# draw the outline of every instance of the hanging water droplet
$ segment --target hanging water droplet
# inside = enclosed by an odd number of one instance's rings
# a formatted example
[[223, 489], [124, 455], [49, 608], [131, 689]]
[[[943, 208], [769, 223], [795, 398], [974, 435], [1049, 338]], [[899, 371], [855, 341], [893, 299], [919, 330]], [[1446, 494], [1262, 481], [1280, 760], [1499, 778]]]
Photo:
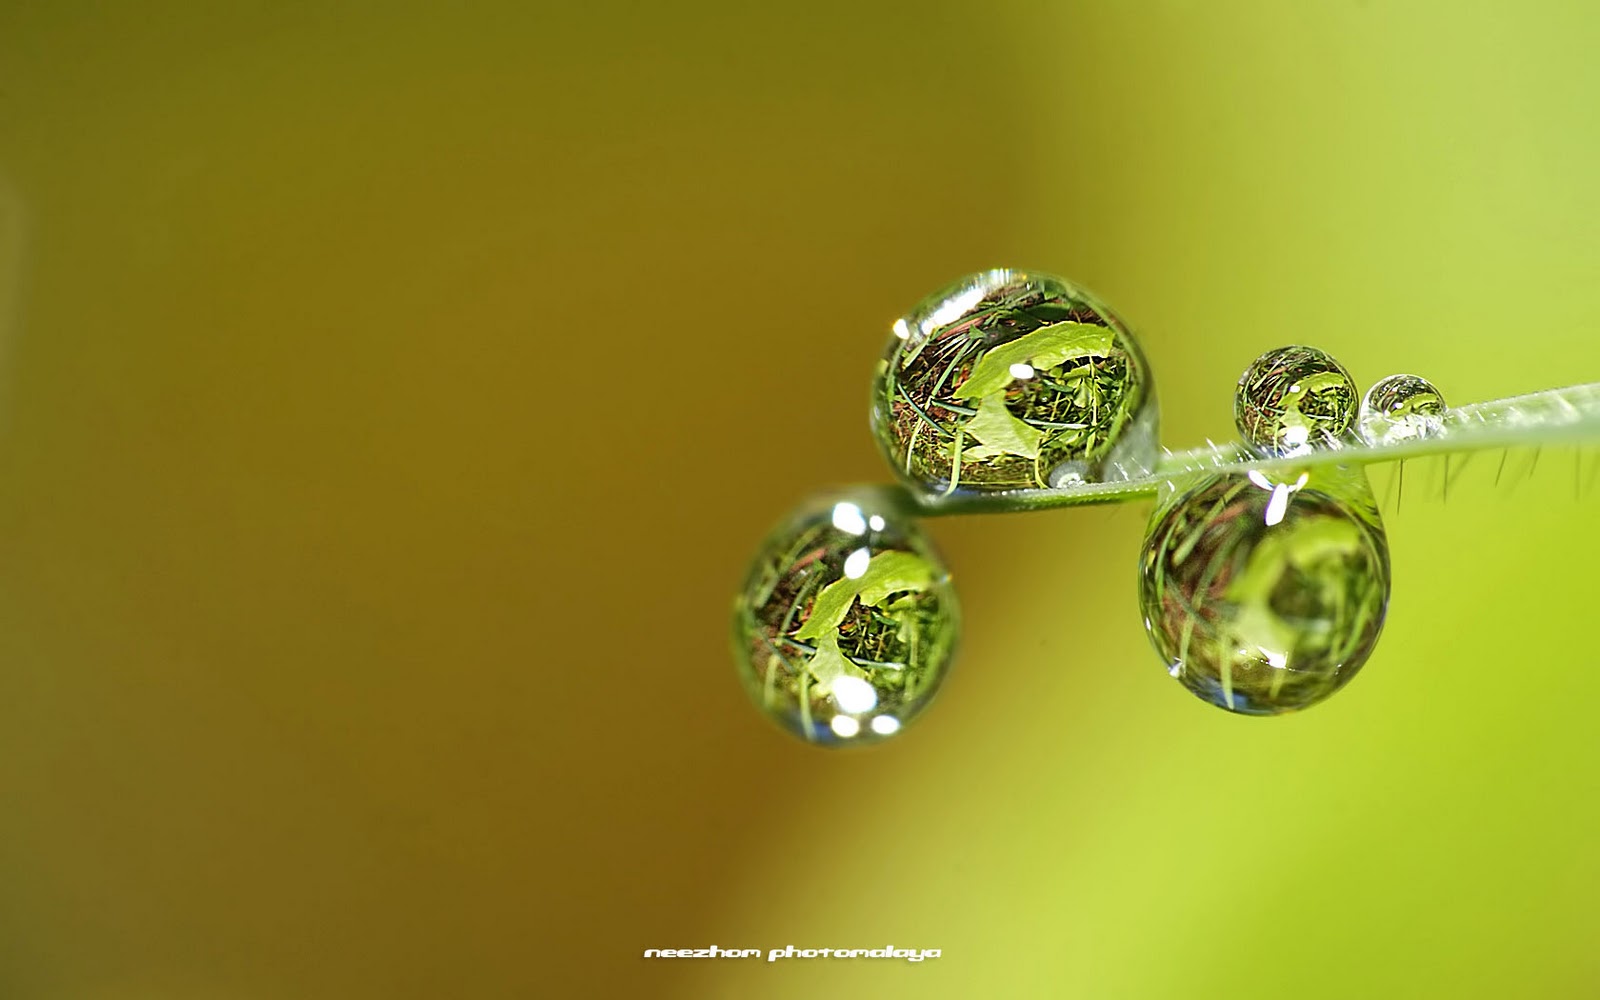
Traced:
[[1314, 471], [1214, 475], [1169, 496], [1155, 511], [1141, 557], [1140, 604], [1148, 633], [1170, 673], [1202, 700], [1240, 714], [1271, 715], [1304, 708], [1323, 700], [1348, 683], [1371, 654], [1385, 618], [1390, 582], [1388, 547], [1376, 504], [1363, 470], [1327, 466]]
[[1370, 444], [1383, 445], [1424, 438], [1437, 433], [1442, 427], [1446, 406], [1442, 395], [1432, 383], [1420, 376], [1405, 374], [1387, 376], [1370, 387], [1362, 401], [1359, 425], [1362, 437]]
[[1157, 454], [1158, 411], [1152, 375], [1137, 343], [1120, 319], [1082, 290], [1051, 275], [998, 269], [974, 275], [929, 298], [896, 323], [875, 384], [872, 424], [881, 446], [899, 474], [918, 489], [934, 493], [1002, 491], [1129, 479], [1149, 473]]
[[787, 730], [808, 740], [831, 746], [877, 742], [895, 734], [933, 698], [945, 674], [959, 631], [958, 605], [946, 571], [916, 522], [898, 510], [887, 492], [867, 489], [814, 498], [794, 512], [763, 544], [735, 603], [734, 643], [739, 672], [756, 705]]
[[1260, 454], [1270, 456], [1305, 454], [1316, 448], [1336, 446], [1347, 438], [1358, 414], [1358, 389], [1348, 372], [1330, 355], [1312, 347], [1290, 346], [1267, 352], [1252, 362], [1239, 379], [1235, 396], [1235, 420], [1243, 440]]

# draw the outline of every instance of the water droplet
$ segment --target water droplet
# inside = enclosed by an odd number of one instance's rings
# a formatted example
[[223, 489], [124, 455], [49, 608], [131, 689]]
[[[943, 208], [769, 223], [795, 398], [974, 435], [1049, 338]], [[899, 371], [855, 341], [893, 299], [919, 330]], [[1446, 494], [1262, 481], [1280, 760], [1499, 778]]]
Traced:
[[1170, 495], [1156, 508], [1141, 556], [1140, 601], [1147, 630], [1168, 671], [1201, 700], [1241, 714], [1270, 715], [1306, 708], [1328, 697], [1349, 682], [1371, 654], [1385, 618], [1390, 584], [1388, 547], [1376, 503], [1363, 471], [1339, 466], [1289, 474], [1215, 474]]
[[915, 521], [899, 511], [888, 492], [866, 489], [814, 499], [801, 506], [764, 542], [735, 603], [734, 644], [740, 675], [757, 706], [786, 729], [807, 740], [830, 746], [877, 742], [894, 735], [932, 700], [946, 673], [959, 630], [958, 605], [945, 568]]
[[1327, 353], [1306, 346], [1289, 346], [1265, 353], [1252, 362], [1239, 379], [1235, 397], [1235, 420], [1243, 440], [1260, 454], [1274, 456], [1305, 454], [1316, 448], [1336, 446], [1347, 438], [1357, 417], [1359, 399], [1355, 383], [1347, 371]]
[[896, 324], [874, 390], [873, 425], [877, 438], [896, 471], [916, 488], [937, 494], [956, 491], [989, 492], [1119, 480], [1143, 476], [1155, 465], [1158, 439], [1158, 410], [1151, 371], [1136, 341], [1121, 320], [1082, 289], [1051, 275], [996, 269], [974, 275], [923, 301]]
[[1362, 437], [1370, 444], [1382, 445], [1423, 438], [1436, 433], [1442, 428], [1446, 406], [1442, 395], [1432, 383], [1420, 376], [1398, 373], [1382, 379], [1370, 387], [1362, 401], [1359, 425]]

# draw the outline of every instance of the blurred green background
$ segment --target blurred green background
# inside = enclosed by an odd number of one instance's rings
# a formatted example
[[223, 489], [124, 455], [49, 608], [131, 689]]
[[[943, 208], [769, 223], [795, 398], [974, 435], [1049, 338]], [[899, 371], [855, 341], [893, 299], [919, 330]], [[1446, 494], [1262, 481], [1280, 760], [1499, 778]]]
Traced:
[[[1434, 466], [1408, 467], [1404, 506], [1388, 515], [1396, 577], [1387, 633], [1361, 678], [1324, 707], [1275, 721], [1234, 718], [1200, 704], [1164, 675], [1136, 616], [1134, 563], [1147, 511], [1134, 506], [935, 523], [965, 602], [968, 639], [939, 704], [903, 738], [872, 752], [832, 755], [790, 742], [745, 703], [726, 650], [728, 599], [758, 538], [808, 489], [887, 475], [866, 428], [869, 374], [894, 316], [961, 273], [1006, 263], [1062, 273], [1097, 291], [1139, 329], [1159, 381], [1169, 446], [1229, 436], [1232, 382], [1255, 353], [1292, 341], [1329, 349], [1363, 382], [1415, 369], [1464, 402], [1600, 378], [1600, 136], [1600, 13], [1582, 4], [1304, 3], [640, 5], [3, 4], [0, 26], [0, 996], [17, 1000], [596, 996], [1569, 997], [1600, 991], [1593, 607], [1597, 503], [1569, 449], [1474, 463], [1443, 502]], [[644, 948], [939, 947], [936, 961], [642, 961]]]

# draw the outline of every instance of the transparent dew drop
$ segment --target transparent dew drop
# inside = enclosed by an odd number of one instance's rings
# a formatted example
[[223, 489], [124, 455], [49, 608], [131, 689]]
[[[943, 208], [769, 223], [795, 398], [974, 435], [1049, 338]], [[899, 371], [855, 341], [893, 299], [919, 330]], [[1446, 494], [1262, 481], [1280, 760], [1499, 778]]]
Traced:
[[1305, 708], [1329, 697], [1353, 678], [1372, 653], [1385, 618], [1390, 587], [1388, 547], [1376, 503], [1363, 470], [1326, 466], [1315, 471], [1213, 475], [1172, 493], [1155, 510], [1140, 559], [1140, 601], [1147, 632], [1170, 674], [1203, 701], [1242, 715], [1273, 715]]
[[1127, 325], [1088, 293], [1060, 278], [1032, 272], [995, 270], [972, 275], [922, 302], [896, 323], [875, 382], [872, 413], [875, 435], [895, 471], [914, 488], [933, 495], [1069, 487], [1077, 483], [1118, 481], [1145, 475], [1154, 467], [1158, 449], [1158, 409], [1151, 370]]
[[1383, 445], [1424, 438], [1440, 432], [1447, 408], [1442, 395], [1432, 383], [1418, 375], [1396, 374], [1382, 379], [1369, 388], [1362, 402], [1359, 423], [1361, 437], [1371, 445]]
[[946, 569], [916, 522], [899, 511], [888, 491], [865, 489], [814, 497], [795, 511], [763, 542], [734, 605], [734, 647], [739, 673], [755, 704], [780, 726], [803, 739], [825, 746], [875, 743], [895, 735], [933, 699], [947, 671], [959, 631], [959, 608]]
[[1347, 371], [1327, 353], [1311, 347], [1291, 346], [1270, 351], [1257, 358], [1241, 375], [1235, 393], [1235, 422], [1244, 441], [1262, 456], [1302, 455], [1318, 448], [1335, 447], [1347, 439], [1357, 418], [1359, 396], [1355, 383]]

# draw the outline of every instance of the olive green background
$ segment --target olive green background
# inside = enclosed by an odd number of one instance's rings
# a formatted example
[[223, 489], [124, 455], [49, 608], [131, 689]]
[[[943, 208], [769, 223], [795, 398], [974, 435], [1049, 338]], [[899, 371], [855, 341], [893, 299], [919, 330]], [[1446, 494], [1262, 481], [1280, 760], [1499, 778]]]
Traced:
[[[1599, 990], [1594, 511], [1571, 449], [1473, 463], [1442, 502], [1437, 464], [1408, 466], [1403, 506], [1388, 516], [1396, 575], [1388, 630], [1363, 675], [1327, 705], [1287, 719], [1237, 719], [1200, 704], [1164, 675], [1136, 616], [1134, 567], [1146, 511], [1136, 506], [934, 523], [964, 599], [967, 639], [939, 703], [898, 741], [835, 756], [790, 742], [747, 705], [728, 660], [727, 606], [754, 543], [808, 489], [887, 475], [866, 428], [869, 374], [894, 316], [964, 272], [1007, 263], [1058, 272], [1088, 285], [1138, 327], [1159, 382], [1169, 446], [1229, 436], [1232, 382], [1255, 353], [1292, 341], [1329, 349], [1365, 384], [1395, 370], [1424, 372], [1459, 402], [1600, 378], [1600, 137], [1600, 14], [1582, 4], [1327, 3], [627, 5], [4, 4], [0, 23], [0, 996], [22, 1000], [160, 1000], [582, 996], [1569, 997]], [[644, 948], [939, 947], [932, 961], [642, 961]]]

